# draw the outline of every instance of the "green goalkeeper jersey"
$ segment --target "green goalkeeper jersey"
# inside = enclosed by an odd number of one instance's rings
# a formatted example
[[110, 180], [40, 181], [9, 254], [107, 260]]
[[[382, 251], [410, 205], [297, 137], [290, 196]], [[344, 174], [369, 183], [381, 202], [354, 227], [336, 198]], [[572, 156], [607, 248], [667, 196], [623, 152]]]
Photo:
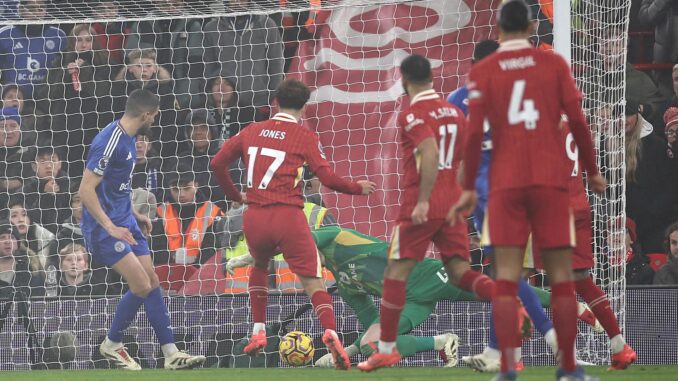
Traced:
[[[388, 243], [356, 231], [335, 226], [318, 228], [312, 232], [316, 245], [325, 258], [325, 265], [333, 274], [338, 283], [340, 295], [354, 310], [364, 326], [372, 323], [378, 314], [370, 296], [381, 296], [383, 288], [383, 277], [387, 262]], [[475, 300], [474, 295], [458, 288], [448, 282], [448, 276], [441, 261], [428, 258], [420, 262], [410, 274], [407, 285], [407, 303], [434, 304], [440, 299], [460, 300]]]

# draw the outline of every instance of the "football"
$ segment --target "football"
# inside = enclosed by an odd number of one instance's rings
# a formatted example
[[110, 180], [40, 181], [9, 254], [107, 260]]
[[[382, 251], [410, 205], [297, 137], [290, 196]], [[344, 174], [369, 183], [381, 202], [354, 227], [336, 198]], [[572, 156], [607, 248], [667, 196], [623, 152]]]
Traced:
[[309, 336], [302, 332], [298, 331], [292, 331], [285, 335], [281, 340], [279, 346], [279, 351], [280, 357], [284, 363], [293, 367], [298, 367], [306, 365], [312, 361], [314, 353], [314, 348], [313, 341]]

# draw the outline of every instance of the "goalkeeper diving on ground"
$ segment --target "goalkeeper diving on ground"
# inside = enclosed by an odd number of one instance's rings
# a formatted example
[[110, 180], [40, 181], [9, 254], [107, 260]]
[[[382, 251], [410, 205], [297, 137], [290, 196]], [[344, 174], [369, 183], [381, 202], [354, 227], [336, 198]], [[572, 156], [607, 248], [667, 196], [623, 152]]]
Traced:
[[[311, 231], [324, 265], [334, 276], [337, 281], [338, 291], [344, 302], [350, 305], [365, 330], [354, 343], [345, 349], [349, 357], [361, 354], [368, 356], [373, 353], [380, 334], [379, 314], [372, 297], [381, 297], [382, 293], [384, 268], [387, 264], [388, 243], [377, 238], [363, 234], [355, 230], [333, 226], [326, 226]], [[456, 334], [448, 333], [435, 336], [414, 336], [408, 334], [432, 315], [438, 301], [445, 299], [453, 301], [478, 301], [472, 293], [464, 291], [450, 283], [443, 265], [439, 260], [427, 258], [416, 266], [408, 281], [406, 303], [398, 325], [397, 349], [402, 356], [409, 356], [419, 352], [439, 350], [446, 367], [454, 367], [458, 360], [457, 351], [459, 340]], [[225, 270], [232, 274], [238, 268], [251, 265], [254, 259], [248, 254], [229, 259]], [[534, 288], [543, 306], [550, 307], [550, 293], [538, 288]], [[318, 359], [315, 365], [323, 367], [333, 367], [331, 354]]]

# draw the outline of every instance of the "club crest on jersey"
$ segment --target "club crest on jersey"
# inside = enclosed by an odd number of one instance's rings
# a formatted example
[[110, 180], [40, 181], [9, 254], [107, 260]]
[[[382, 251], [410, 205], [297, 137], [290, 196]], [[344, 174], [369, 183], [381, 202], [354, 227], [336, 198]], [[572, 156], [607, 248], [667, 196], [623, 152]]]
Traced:
[[46, 48], [49, 50], [54, 50], [56, 46], [55, 42], [52, 40], [47, 40], [45, 43]]
[[105, 170], [109, 162], [109, 157], [107, 156], [105, 156], [101, 158], [98, 163], [97, 168], [98, 169], [102, 172]]
[[114, 244], [114, 248], [116, 252], [121, 253], [125, 248], [124, 242], [118, 241]]

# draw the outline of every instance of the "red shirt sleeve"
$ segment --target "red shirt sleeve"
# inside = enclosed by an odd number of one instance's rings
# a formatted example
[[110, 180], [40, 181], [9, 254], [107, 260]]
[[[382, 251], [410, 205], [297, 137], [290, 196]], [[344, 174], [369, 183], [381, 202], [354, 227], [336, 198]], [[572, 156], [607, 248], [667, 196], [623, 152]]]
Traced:
[[436, 138], [433, 130], [426, 125], [427, 121], [426, 118], [421, 117], [414, 112], [410, 112], [404, 116], [405, 121], [401, 120], [400, 122], [402, 126], [402, 131], [404, 138], [409, 139], [412, 143], [414, 147], [418, 147], [420, 143], [429, 138]]
[[317, 173], [321, 167], [329, 167], [329, 163], [327, 162], [326, 157], [322, 149], [322, 146], [318, 139], [317, 135], [309, 132], [307, 135], [306, 151], [304, 155], [304, 159], [308, 164], [311, 170], [315, 173]]
[[469, 74], [469, 82], [467, 85], [469, 92], [468, 101], [469, 99], [469, 122], [465, 148], [463, 149], [464, 153], [464, 180], [462, 186], [464, 190], [475, 190], [475, 183], [481, 159], [481, 152], [483, 136], [483, 125], [486, 117], [484, 88], [477, 79], [477, 75], [472, 68]]
[[591, 132], [581, 107], [581, 95], [571, 74], [568, 64], [560, 57], [560, 56], [556, 56], [559, 62], [558, 67], [561, 73], [558, 77], [560, 81], [561, 108], [567, 116], [569, 125], [579, 152], [579, 158], [583, 167], [589, 175], [593, 176], [599, 174], [599, 171], [596, 162], [595, 150], [593, 146]]
[[210, 167], [212, 170], [227, 198], [233, 201], [242, 202], [242, 198], [241, 194], [235, 186], [229, 172], [230, 164], [237, 158], [242, 156], [242, 133], [241, 133], [225, 141], [221, 148], [210, 163]]
[[358, 195], [362, 194], [362, 187], [358, 184], [354, 182], [348, 181], [334, 174], [330, 168], [318, 138], [315, 134], [309, 134], [309, 141], [307, 145], [307, 149], [305, 155], [305, 159], [311, 169], [315, 174], [323, 185], [331, 189], [344, 193]]

